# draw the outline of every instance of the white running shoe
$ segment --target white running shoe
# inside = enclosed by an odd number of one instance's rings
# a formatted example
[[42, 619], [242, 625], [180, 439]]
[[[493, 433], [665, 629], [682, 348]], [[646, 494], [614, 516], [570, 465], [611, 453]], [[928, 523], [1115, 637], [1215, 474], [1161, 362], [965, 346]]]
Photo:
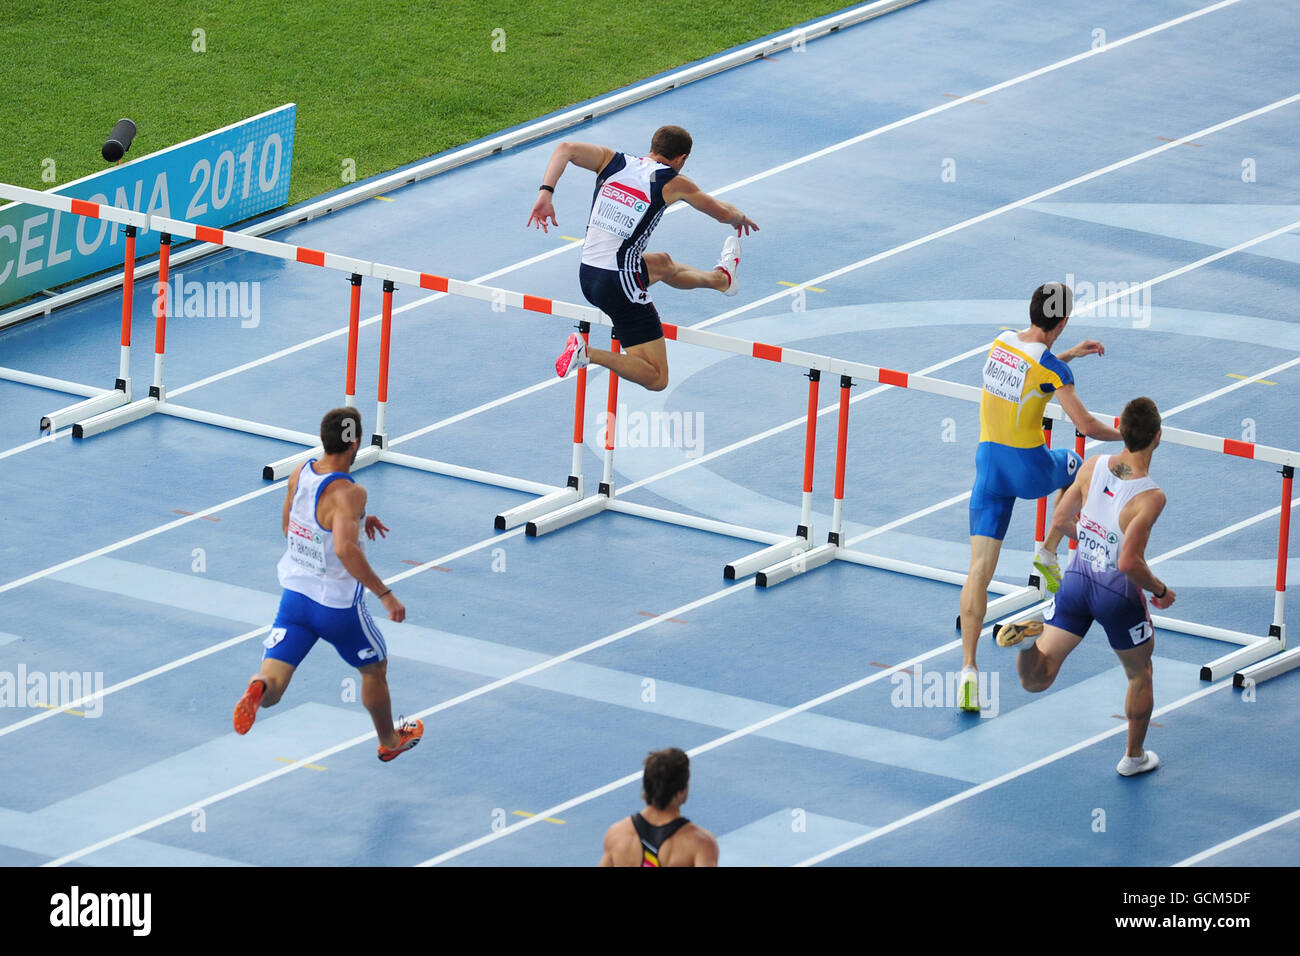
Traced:
[[565, 378], [572, 369], [580, 369], [588, 366], [588, 358], [586, 344], [580, 334], [572, 333], [567, 339], [565, 349], [557, 359], [555, 365], [557, 375], [561, 378]]
[[1140, 774], [1156, 769], [1159, 764], [1159, 759], [1156, 753], [1148, 749], [1140, 758], [1134, 758], [1127, 755], [1120, 760], [1116, 768], [1119, 775], [1130, 776]]
[[716, 267], [727, 275], [730, 281], [729, 286], [723, 291], [726, 296], [735, 296], [738, 290], [738, 268], [741, 251], [739, 236], [729, 236], [724, 242], [719, 261]]

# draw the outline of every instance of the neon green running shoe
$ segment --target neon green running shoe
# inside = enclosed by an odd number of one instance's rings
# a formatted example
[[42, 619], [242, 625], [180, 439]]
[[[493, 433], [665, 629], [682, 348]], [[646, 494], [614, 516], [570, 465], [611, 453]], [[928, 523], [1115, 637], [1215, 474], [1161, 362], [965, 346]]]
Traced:
[[963, 669], [959, 683], [958, 698], [958, 708], [967, 712], [979, 712], [978, 680], [977, 671], [972, 668]]
[[1054, 556], [1050, 565], [1036, 556], [1033, 562], [1033, 566], [1040, 575], [1048, 592], [1053, 594], [1057, 593], [1061, 580], [1062, 572]]

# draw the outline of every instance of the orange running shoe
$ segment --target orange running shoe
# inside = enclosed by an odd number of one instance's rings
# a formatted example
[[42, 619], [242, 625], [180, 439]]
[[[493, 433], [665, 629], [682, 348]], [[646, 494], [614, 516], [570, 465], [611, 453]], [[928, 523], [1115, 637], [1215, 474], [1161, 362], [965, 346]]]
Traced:
[[378, 760], [385, 762], [390, 761], [402, 753], [413, 748], [419, 743], [424, 731], [423, 721], [417, 719], [409, 721], [399, 718], [401, 722], [397, 729], [399, 736], [399, 742], [397, 746], [391, 749], [380, 745], [378, 749]]
[[234, 730], [241, 735], [246, 734], [251, 728], [255, 720], [256, 714], [265, 690], [265, 682], [259, 679], [253, 679], [249, 684], [247, 689], [235, 707], [233, 717]]

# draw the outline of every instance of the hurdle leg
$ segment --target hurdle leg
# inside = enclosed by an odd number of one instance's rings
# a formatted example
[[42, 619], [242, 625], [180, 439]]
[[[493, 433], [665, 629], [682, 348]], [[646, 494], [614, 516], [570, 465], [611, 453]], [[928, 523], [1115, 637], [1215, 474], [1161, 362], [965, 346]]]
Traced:
[[[1286, 464], [1282, 470], [1283, 480], [1275, 590], [1274, 618], [1269, 630], [1269, 641], [1278, 644], [1277, 650], [1286, 649], [1286, 637], [1284, 612], [1294, 467]], [[1259, 661], [1234, 673], [1234, 686], [1239, 688], [1250, 687], [1296, 668], [1300, 666], [1300, 649], [1293, 649]]]
[[[1047, 526], [1047, 497], [1042, 497], [1037, 500], [1035, 530], [1035, 555], [1044, 545], [1046, 540]], [[1041, 421], [1045, 447], [1051, 449], [1053, 419], [1044, 416]], [[1040, 588], [1041, 593], [1045, 594], [1046, 588], [1033, 567], [1031, 562], [1031, 568], [1028, 579], [1029, 586]]]
[[794, 536], [780, 541], [770, 546], [728, 563], [724, 568], [724, 579], [733, 580], [756, 572], [783, 558], [792, 558], [809, 549], [812, 536], [812, 492], [820, 370], [811, 369], [807, 374], [809, 385], [805, 443], [802, 506], [800, 523]]
[[[40, 429], [53, 431], [68, 424], [74, 425], [73, 437], [83, 437], [82, 426], [75, 424], [83, 419], [97, 422], [96, 431], [101, 431], [120, 423], [105, 418], [106, 413], [132, 402], [130, 371], [130, 354], [134, 283], [135, 254], [137, 226], [127, 224], [124, 228], [125, 236], [124, 272], [119, 367], [119, 375], [112, 389], [101, 394], [42, 416], [40, 423]], [[124, 421], [133, 420], [144, 415], [137, 415]]]
[[[618, 376], [610, 369], [605, 426], [605, 451], [602, 480], [599, 485], [599, 493], [527, 521], [525, 533], [530, 537], [536, 537], [569, 525], [605, 510], [614, 497], [613, 478], [613, 460], [617, 406]], [[611, 338], [611, 352], [618, 353], [621, 347], [617, 339]]]
[[774, 565], [756, 572], [755, 583], [760, 588], [769, 587], [828, 563], [837, 557], [842, 544], [842, 520], [850, 393], [853, 383], [851, 376], [841, 375], [837, 444], [835, 495], [832, 516], [832, 525], [826, 544], [804, 551]]
[[[566, 487], [524, 504], [497, 514], [494, 520], [494, 529], [507, 530], [538, 516], [543, 515], [576, 502], [584, 496], [584, 484], [582, 472], [583, 452], [585, 437], [585, 410], [588, 367], [577, 370], [574, 419], [572, 464]], [[582, 320], [577, 328], [585, 343], [589, 342], [590, 322]]]

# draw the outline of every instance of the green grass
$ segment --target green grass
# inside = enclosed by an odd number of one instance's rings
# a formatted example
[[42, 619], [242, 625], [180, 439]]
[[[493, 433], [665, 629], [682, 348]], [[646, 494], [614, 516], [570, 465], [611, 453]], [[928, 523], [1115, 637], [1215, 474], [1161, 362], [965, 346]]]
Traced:
[[[343, 186], [343, 162], [351, 159], [360, 180], [844, 7], [847, 0], [769, 0], [740, 7], [720, 0], [630, 0], [598, 5], [580, 0], [436, 0], [363, 3], [311, 0], [178, 3], [173, 0], [4, 0], [0, 5], [0, 40], [9, 78], [0, 108], [0, 181], [44, 190], [107, 167], [98, 152], [116, 119], [128, 115], [140, 126], [129, 156], [141, 156], [286, 103], [298, 103], [291, 203]], [[43, 160], [54, 159], [56, 182], [42, 180]], [[505, 52], [493, 52], [493, 30], [505, 30]], [[194, 52], [196, 28], [204, 31], [205, 52]]]

